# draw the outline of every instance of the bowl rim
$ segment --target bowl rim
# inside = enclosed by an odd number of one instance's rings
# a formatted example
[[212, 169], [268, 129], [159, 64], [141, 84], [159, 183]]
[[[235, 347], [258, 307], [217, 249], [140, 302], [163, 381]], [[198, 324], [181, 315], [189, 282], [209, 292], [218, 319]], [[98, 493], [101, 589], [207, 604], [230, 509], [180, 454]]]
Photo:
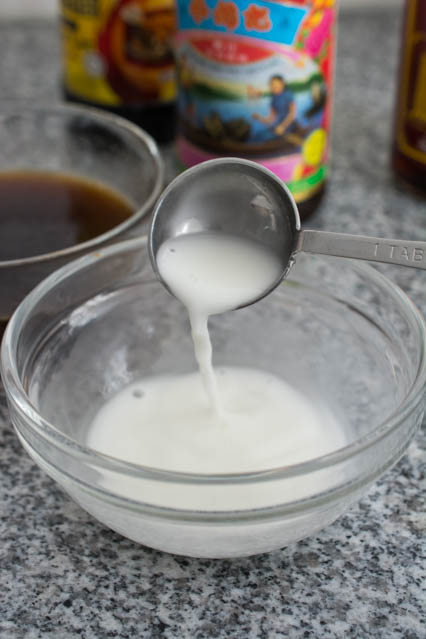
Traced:
[[105, 244], [132, 227], [150, 212], [161, 193], [165, 182], [165, 165], [158, 146], [154, 139], [140, 127], [122, 117], [95, 107], [62, 103], [58, 102], [50, 105], [39, 103], [30, 104], [18, 100], [2, 102], [0, 109], [0, 118], [9, 115], [16, 117], [31, 115], [40, 113], [64, 116], [82, 116], [90, 119], [95, 123], [103, 124], [110, 128], [115, 127], [130, 134], [138, 143], [138, 147], [147, 149], [150, 157], [154, 164], [154, 183], [150, 194], [131, 216], [110, 230], [82, 243], [76, 244], [54, 251], [33, 256], [0, 261], [0, 269], [36, 264], [52, 260], [73, 256], [78, 257], [81, 253]]
[[357, 271], [383, 286], [391, 296], [395, 297], [411, 316], [419, 332], [420, 359], [416, 374], [410, 387], [397, 409], [367, 434], [355, 441], [333, 452], [296, 464], [256, 471], [210, 474], [186, 473], [136, 464], [99, 452], [74, 440], [60, 431], [40, 414], [27, 395], [16, 368], [14, 354], [18, 345], [20, 328], [29, 316], [35, 303], [58, 284], [71, 276], [103, 259], [139, 248], [147, 247], [147, 235], [120, 242], [85, 255], [65, 265], [48, 276], [27, 295], [14, 312], [6, 328], [0, 350], [0, 371], [7, 397], [21, 416], [46, 440], [75, 458], [88, 461], [106, 469], [132, 476], [165, 482], [192, 484], [234, 484], [291, 478], [312, 473], [341, 463], [372, 446], [389, 435], [416, 409], [423, 398], [426, 387], [426, 324], [419, 310], [399, 286], [368, 264], [347, 258], [319, 256], [323, 259], [334, 260], [344, 259]]

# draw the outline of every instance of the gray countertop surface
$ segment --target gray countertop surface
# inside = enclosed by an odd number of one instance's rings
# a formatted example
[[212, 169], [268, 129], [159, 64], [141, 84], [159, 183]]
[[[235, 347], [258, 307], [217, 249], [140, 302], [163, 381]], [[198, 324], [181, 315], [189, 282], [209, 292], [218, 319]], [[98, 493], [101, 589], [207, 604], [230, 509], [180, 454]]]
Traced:
[[[397, 466], [371, 488], [367, 496], [345, 516], [314, 537], [269, 554], [234, 560], [198, 560], [168, 555], [138, 545], [103, 527], [72, 502], [24, 453], [9, 423], [4, 394], [0, 389], [0, 638], [86, 638], [263, 638], [426, 638], [426, 578], [425, 437], [421, 432]], [[306, 226], [348, 232], [426, 240], [426, 201], [396, 186], [388, 164], [400, 15], [395, 9], [363, 14], [361, 10], [341, 14], [333, 136], [333, 167], [328, 190], [320, 211]], [[60, 69], [56, 24], [47, 22], [0, 22], [0, 96], [43, 102], [59, 99]], [[426, 315], [426, 273], [394, 267], [382, 267], [386, 274], [399, 284]], [[172, 171], [172, 151], [166, 153]]]

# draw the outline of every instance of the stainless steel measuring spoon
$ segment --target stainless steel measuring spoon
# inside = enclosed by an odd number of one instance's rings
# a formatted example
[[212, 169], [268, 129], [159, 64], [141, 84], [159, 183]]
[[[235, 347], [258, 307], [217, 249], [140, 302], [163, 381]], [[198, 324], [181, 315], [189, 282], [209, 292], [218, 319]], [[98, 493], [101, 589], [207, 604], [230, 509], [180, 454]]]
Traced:
[[223, 158], [205, 162], [185, 171], [172, 181], [160, 197], [154, 209], [149, 236], [149, 252], [154, 271], [161, 280], [156, 261], [156, 254], [161, 244], [168, 239], [182, 234], [214, 231], [245, 237], [259, 242], [277, 255], [282, 265], [282, 271], [279, 278], [273, 282], [259, 299], [269, 293], [287, 274], [298, 252], [313, 253], [407, 266], [426, 270], [426, 242], [389, 239], [311, 230], [301, 230], [299, 215], [294, 199], [283, 182], [269, 170], [251, 161], [235, 158]]

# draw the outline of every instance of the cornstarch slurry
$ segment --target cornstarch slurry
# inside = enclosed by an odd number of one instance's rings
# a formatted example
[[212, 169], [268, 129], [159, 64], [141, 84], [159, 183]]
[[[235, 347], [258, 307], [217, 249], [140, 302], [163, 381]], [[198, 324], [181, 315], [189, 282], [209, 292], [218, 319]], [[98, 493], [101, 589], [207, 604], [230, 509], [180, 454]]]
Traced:
[[88, 445], [99, 451], [130, 462], [171, 471], [194, 473], [239, 473], [269, 469], [302, 462], [337, 449], [345, 444], [344, 433], [332, 418], [323, 419], [322, 412], [297, 390], [268, 371], [253, 368], [212, 366], [212, 349], [208, 329], [208, 316], [229, 311], [258, 299], [279, 277], [281, 270], [279, 259], [257, 242], [234, 236], [209, 232], [183, 235], [165, 241], [157, 255], [157, 264], [162, 277], [173, 294], [186, 306], [189, 315], [195, 352], [200, 372], [144, 378], [127, 387], [106, 403], [96, 415], [88, 435]]

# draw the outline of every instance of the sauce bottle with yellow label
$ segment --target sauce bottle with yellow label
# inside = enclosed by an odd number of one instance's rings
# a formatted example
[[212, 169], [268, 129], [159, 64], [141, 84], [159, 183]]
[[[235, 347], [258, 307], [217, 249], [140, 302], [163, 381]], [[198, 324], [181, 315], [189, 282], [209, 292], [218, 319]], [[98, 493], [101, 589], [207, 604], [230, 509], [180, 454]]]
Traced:
[[180, 129], [178, 152], [182, 166], [190, 166], [213, 157], [231, 155], [252, 159], [275, 172], [288, 186], [298, 205], [301, 217], [305, 218], [315, 210], [321, 198], [328, 173], [336, 22], [336, 0], [177, 0], [178, 31], [176, 49], [179, 91], [178, 106]]
[[146, 130], [161, 143], [173, 140], [175, 133], [176, 86], [172, 42], [176, 28], [174, 0], [61, 0], [61, 16], [64, 68], [64, 88], [66, 97], [71, 100], [107, 109], [131, 120]]
[[392, 165], [398, 176], [411, 185], [426, 192], [426, 0], [406, 0], [400, 66], [392, 159]]

